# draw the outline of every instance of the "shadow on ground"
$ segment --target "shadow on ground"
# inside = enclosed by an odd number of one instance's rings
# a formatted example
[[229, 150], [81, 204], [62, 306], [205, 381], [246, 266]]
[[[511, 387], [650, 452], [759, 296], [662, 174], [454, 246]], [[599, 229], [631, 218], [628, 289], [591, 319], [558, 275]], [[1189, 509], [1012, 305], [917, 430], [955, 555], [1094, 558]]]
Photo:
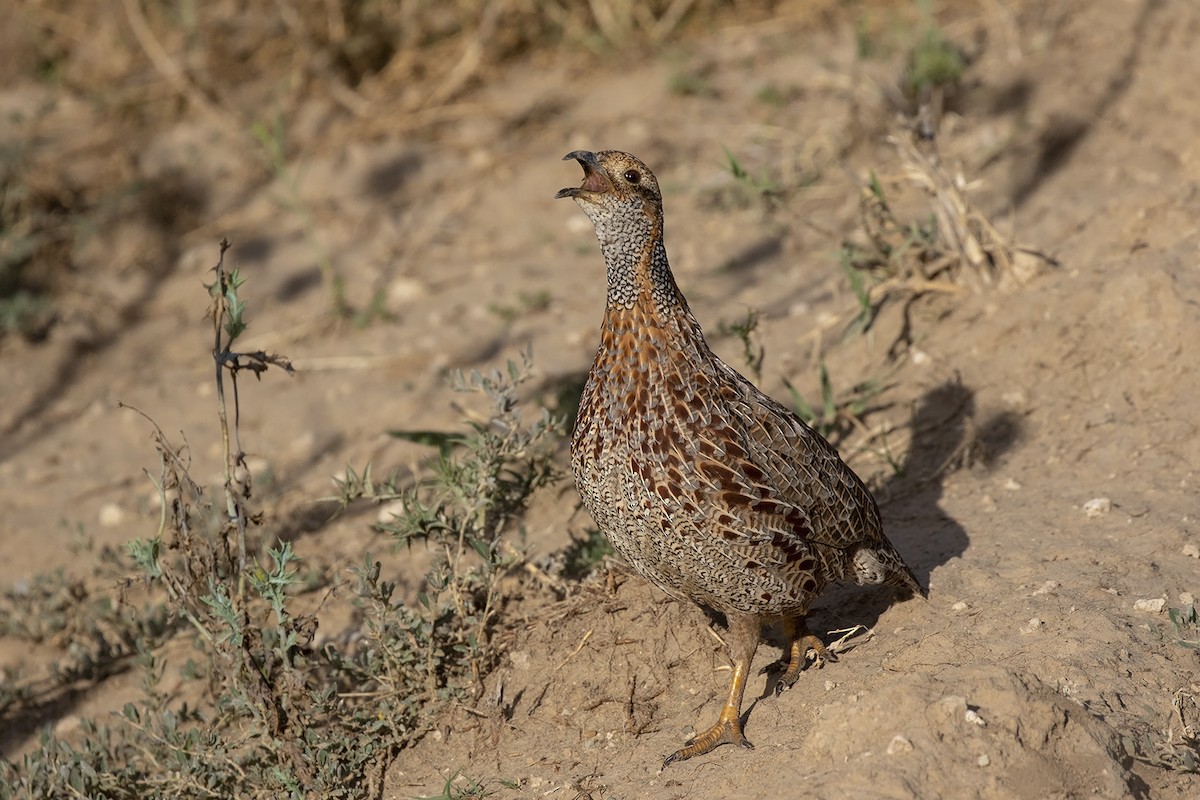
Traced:
[[[927, 391], [914, 409], [911, 424], [913, 438], [909, 453], [895, 473], [874, 492], [882, 510], [886, 533], [920, 581], [936, 599], [937, 587], [933, 577], [936, 569], [964, 553], [971, 539], [966, 529], [939, 507], [945, 478], [958, 469], [980, 466], [986, 468], [1018, 442], [1022, 434], [1021, 418], [1015, 414], [1003, 413], [978, 421], [973, 390], [954, 379]], [[858, 625], [873, 627], [885, 610], [903, 597], [895, 591], [871, 586], [839, 585], [826, 592], [817, 603], [810, 618], [813, 631], [832, 630]]]

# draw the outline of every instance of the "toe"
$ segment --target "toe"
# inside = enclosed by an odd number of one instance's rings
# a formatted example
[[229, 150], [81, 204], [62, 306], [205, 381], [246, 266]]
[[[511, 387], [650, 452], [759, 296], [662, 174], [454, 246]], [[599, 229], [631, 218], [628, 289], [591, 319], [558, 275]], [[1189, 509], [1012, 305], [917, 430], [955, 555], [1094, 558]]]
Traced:
[[734, 744], [747, 749], [754, 749], [753, 744], [746, 739], [739, 722], [719, 722], [712, 727], [692, 738], [684, 747], [667, 757], [663, 764], [664, 768], [676, 762], [685, 760], [708, 753], [720, 746], [726, 744]]

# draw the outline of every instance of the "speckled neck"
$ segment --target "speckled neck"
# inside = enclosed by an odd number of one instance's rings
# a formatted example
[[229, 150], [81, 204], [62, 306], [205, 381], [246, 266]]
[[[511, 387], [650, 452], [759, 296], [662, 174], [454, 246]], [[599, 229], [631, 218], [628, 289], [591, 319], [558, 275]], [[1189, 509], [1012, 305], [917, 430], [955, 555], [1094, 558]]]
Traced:
[[639, 304], [648, 304], [664, 315], [681, 308], [686, 309], [686, 303], [674, 280], [660, 230], [647, 231], [650, 235], [641, 240], [640, 246], [631, 246], [632, 237], [619, 237], [607, 240], [597, 232], [606, 266], [608, 283], [607, 302], [609, 309], [630, 309]]

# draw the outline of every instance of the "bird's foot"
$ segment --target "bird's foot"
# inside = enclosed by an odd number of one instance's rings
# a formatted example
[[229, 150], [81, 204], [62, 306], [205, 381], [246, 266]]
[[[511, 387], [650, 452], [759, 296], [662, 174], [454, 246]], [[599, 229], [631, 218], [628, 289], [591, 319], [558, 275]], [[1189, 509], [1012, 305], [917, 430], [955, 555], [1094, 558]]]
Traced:
[[838, 660], [836, 655], [826, 647], [820, 639], [812, 633], [804, 632], [789, 647], [789, 658], [784, 670], [775, 687], [775, 694], [779, 695], [794, 685], [808, 664], [808, 654], [810, 650], [814, 654], [812, 664], [818, 669], [822, 668], [826, 662], [834, 662]]
[[736, 717], [728, 719], [723, 715], [722, 719], [705, 731], [690, 739], [684, 747], [667, 757], [663, 764], [664, 768], [675, 762], [686, 760], [696, 756], [705, 754], [724, 744], [735, 744], [748, 749], [754, 749], [753, 745], [745, 738], [740, 720]]

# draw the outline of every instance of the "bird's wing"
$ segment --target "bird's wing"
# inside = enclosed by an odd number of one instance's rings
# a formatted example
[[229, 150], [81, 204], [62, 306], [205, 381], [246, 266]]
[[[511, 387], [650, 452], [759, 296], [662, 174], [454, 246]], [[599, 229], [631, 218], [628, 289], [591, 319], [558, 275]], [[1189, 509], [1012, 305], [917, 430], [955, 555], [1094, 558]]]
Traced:
[[[837, 451], [786, 407], [762, 393], [733, 369], [721, 363], [728, 380], [719, 387], [723, 407], [731, 418], [731, 428], [738, 432], [742, 454], [726, 464], [745, 478], [751, 491], [760, 496], [758, 507], [769, 506], [785, 523], [786, 534], [811, 544], [846, 549], [882, 538], [882, 523], [876, 503], [865, 485], [841, 459]], [[790, 545], [773, 534], [774, 545], [787, 549]]]

